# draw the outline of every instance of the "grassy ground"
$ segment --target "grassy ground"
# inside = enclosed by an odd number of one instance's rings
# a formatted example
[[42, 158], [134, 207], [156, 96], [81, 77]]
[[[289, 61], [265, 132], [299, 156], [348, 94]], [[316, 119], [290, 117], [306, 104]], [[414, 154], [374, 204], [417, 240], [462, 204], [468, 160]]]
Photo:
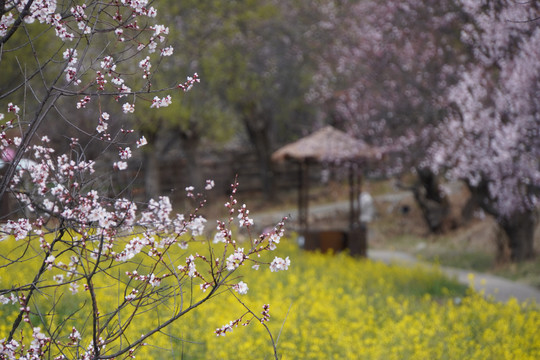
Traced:
[[[494, 220], [488, 217], [470, 219], [468, 223], [462, 224], [442, 234], [430, 234], [418, 208], [412, 196], [408, 196], [395, 203], [377, 201], [377, 217], [370, 227], [370, 245], [374, 248], [399, 250], [416, 256], [424, 260], [437, 262], [442, 265], [490, 273], [521, 282], [540, 288], [540, 258], [520, 263], [503, 263], [497, 260], [496, 247], [497, 238], [503, 236]], [[465, 192], [459, 191], [452, 194], [451, 200], [456, 218], [466, 198]], [[540, 230], [538, 228], [535, 239], [535, 249], [540, 249]], [[404, 206], [408, 206], [410, 210], [406, 215], [401, 210]]]

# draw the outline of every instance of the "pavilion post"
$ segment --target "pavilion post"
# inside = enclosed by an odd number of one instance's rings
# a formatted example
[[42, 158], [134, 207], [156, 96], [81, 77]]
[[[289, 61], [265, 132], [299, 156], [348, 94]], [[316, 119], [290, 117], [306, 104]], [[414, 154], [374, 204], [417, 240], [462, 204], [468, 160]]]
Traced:
[[359, 173], [358, 164], [354, 162], [349, 162], [349, 200], [350, 204], [349, 219], [349, 228], [352, 229], [356, 227], [359, 223], [359, 219], [361, 211], [360, 204], [361, 181], [361, 177]]
[[304, 160], [299, 161], [299, 170], [298, 174], [299, 178], [298, 184], [298, 208], [299, 226], [301, 231], [305, 234], [309, 231], [308, 216], [309, 207], [308, 205], [309, 183], [309, 168], [307, 160], [303, 159]]
[[349, 180], [350, 208], [349, 229], [347, 237], [347, 244], [351, 255], [367, 256], [367, 228], [360, 223], [361, 208], [360, 204], [361, 184], [362, 180], [359, 171], [357, 163], [351, 163], [349, 167]]

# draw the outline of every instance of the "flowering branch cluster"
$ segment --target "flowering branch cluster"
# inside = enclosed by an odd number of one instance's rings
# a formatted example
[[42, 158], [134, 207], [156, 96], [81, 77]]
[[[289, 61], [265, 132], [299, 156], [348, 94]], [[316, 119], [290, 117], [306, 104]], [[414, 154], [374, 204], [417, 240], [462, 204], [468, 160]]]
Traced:
[[[23, 108], [39, 110], [20, 114], [20, 106], [9, 102], [7, 114], [13, 113], [15, 120], [31, 124], [27, 127], [17, 127], [21, 131], [18, 149], [29, 147], [42, 123], [52, 108], [60, 112], [62, 117], [71, 123], [71, 115], [62, 114], [66, 107], [55, 107], [57, 100], [66, 96], [76, 98], [76, 109], [86, 109], [93, 103], [97, 109], [95, 138], [108, 142], [113, 141], [110, 125], [120, 111], [127, 115], [133, 114], [139, 103], [149, 108], [169, 107], [173, 100], [171, 94], [159, 95], [158, 93], [180, 89], [187, 91], [200, 81], [198, 75], [188, 76], [185, 82], [180, 81], [157, 88], [152, 81], [162, 59], [174, 55], [174, 50], [167, 42], [169, 27], [156, 23], [157, 10], [146, 0], [108, 0], [104, 2], [92, 0], [66, 4], [51, 0], [8, 0], [0, 7], [0, 54], [3, 64], [16, 64], [16, 51], [39, 43], [44, 37], [33, 37], [33, 25], [38, 23], [53, 30], [54, 36], [45, 40], [49, 49], [57, 45], [58, 51], [43, 56], [33, 50], [34, 63], [43, 65], [34, 69], [29, 66], [28, 71], [18, 75], [16, 71], [10, 72], [9, 87], [0, 97], [9, 96], [24, 102]], [[9, 162], [9, 167], [0, 185], [0, 198], [6, 192], [24, 153], [19, 149]], [[105, 111], [102, 99], [111, 96], [120, 106], [118, 110]], [[119, 160], [112, 165], [115, 170], [126, 170], [129, 154], [124, 152]], [[26, 27], [27, 41], [22, 44], [14, 43], [13, 49], [7, 47], [20, 39], [14, 35]], [[36, 95], [35, 99], [19, 93], [22, 88], [31, 88]], [[0, 110], [0, 123], [6, 115]], [[2, 140], [2, 150], [9, 144]], [[138, 66], [134, 66], [133, 61], [138, 62]]]
[[473, 195], [473, 202], [495, 218], [508, 237], [513, 259], [525, 259], [533, 256], [533, 235], [538, 216], [540, 185], [539, 159], [540, 149], [540, 125], [538, 93], [540, 88], [540, 28], [538, 24], [539, 3], [532, 1], [519, 2], [508, 0], [465, 0], [445, 1], [394, 0], [382, 3], [375, 1], [332, 1], [320, 9], [324, 19], [318, 24], [321, 31], [327, 29], [333, 36], [317, 57], [318, 72], [308, 100], [321, 102], [333, 122], [387, 152], [396, 152], [400, 156], [387, 156], [392, 163], [383, 162], [386, 174], [408, 171], [412, 168], [427, 170], [465, 182]]
[[240, 317], [219, 328], [216, 329], [215, 332], [217, 336], [225, 336], [227, 332], [232, 332], [234, 327], [238, 327], [238, 326], [243, 320], [244, 316], [249, 314], [253, 316], [242, 323], [242, 326], [248, 326], [252, 319], [256, 319], [262, 324], [269, 321], [270, 319], [269, 304], [263, 304], [263, 310], [259, 317], [250, 310], [248, 311]]
[[[134, 140], [131, 129], [119, 129], [111, 125], [120, 111], [104, 109], [106, 97], [112, 97], [126, 117], [133, 114], [141, 102], [148, 108], [166, 107], [172, 103], [172, 96], [161, 92], [177, 89], [188, 91], [201, 80], [196, 73], [185, 80], [157, 88], [153, 82], [154, 76], [164, 58], [173, 55], [174, 49], [166, 43], [170, 28], [155, 22], [157, 11], [148, 0], [115, 0], [59, 3], [55, 0], [6, 0], [0, 6], [0, 54], [3, 62], [13, 61], [9, 47], [20, 28], [32, 46], [42, 38], [33, 36], [33, 22], [55, 34], [46, 48], [59, 47], [45, 60], [35, 51], [30, 52], [40, 67], [15, 79], [13, 87], [0, 95], [0, 99], [18, 94], [20, 89], [31, 89], [33, 96], [20, 107], [11, 101], [0, 115], [0, 149], [6, 170], [0, 182], [0, 199], [5, 200], [8, 193], [13, 194], [25, 213], [23, 217], [10, 219], [0, 225], [2, 254], [0, 269], [21, 273], [21, 282], [0, 288], [0, 302], [14, 319], [5, 335], [0, 335], [0, 359], [39, 358], [72, 359], [129, 358], [155, 334], [214, 296], [222, 286], [241, 296], [249, 290], [246, 283], [232, 278], [237, 269], [249, 263], [254, 269], [266, 264], [272, 271], [286, 270], [291, 262], [277, 257], [271, 262], [262, 261], [262, 254], [274, 250], [283, 234], [284, 222], [280, 222], [271, 234], [263, 234], [246, 244], [240, 244], [232, 237], [233, 215], [238, 214], [239, 225], [250, 232], [253, 222], [246, 207], [237, 208], [235, 195], [238, 184], [233, 184], [233, 193], [227, 206], [230, 217], [228, 222], [218, 222], [217, 242], [207, 241], [206, 220], [200, 213], [207, 200], [192, 187], [186, 189], [186, 197], [198, 203], [190, 214], [175, 213], [170, 198], [160, 197], [144, 203], [134, 201], [128, 194], [130, 189], [117, 190], [112, 182], [103, 181], [107, 173], [99, 169], [99, 156], [90, 158], [86, 148], [75, 136], [69, 140], [69, 151], [61, 153], [48, 136], [35, 136], [52, 109], [67, 123], [74, 124], [72, 113], [64, 114], [65, 107], [56, 105], [62, 96], [76, 99], [72, 109], [83, 110], [95, 105], [95, 130], [88, 135], [106, 149], [116, 150], [115, 159], [107, 167], [116, 171], [126, 170], [134, 151], [148, 143], [144, 136]], [[154, 312], [159, 321], [139, 327], [140, 315]], [[208, 253], [190, 250], [197, 243], [207, 243]], [[112, 283], [117, 292], [115, 303], [107, 302]], [[210, 191], [215, 184], [208, 179], [204, 189]]]
[[[220, 287], [225, 287], [242, 296], [250, 290], [245, 282], [230, 280], [233, 273], [243, 265], [250, 264], [256, 269], [265, 264], [272, 271], [288, 270], [291, 260], [275, 257], [270, 263], [261, 261], [261, 254], [275, 250], [283, 233], [284, 221], [280, 222], [270, 234], [262, 234], [248, 244], [240, 244], [233, 236], [234, 212], [239, 214], [238, 225], [251, 230], [253, 222], [245, 205], [237, 207], [236, 194], [238, 183], [233, 184], [232, 194], [227, 205], [230, 217], [227, 223], [218, 220], [218, 231], [209, 245], [222, 247], [222, 257], [216, 257], [213, 249], [209, 254], [191, 253], [183, 261], [176, 257], [174, 249], [189, 250], [189, 244], [204, 241], [206, 219], [199, 214], [206, 201], [191, 187], [187, 195], [200, 203], [190, 215], [176, 214], [168, 197], [151, 200], [144, 207], [126, 198], [108, 198], [101, 196], [95, 189], [93, 163], [73, 158], [53, 157], [53, 150], [47, 147], [47, 140], [29, 149], [33, 159], [28, 169], [20, 169], [11, 187], [32, 214], [33, 221], [25, 218], [9, 221], [0, 228], [5, 240], [10, 236], [34, 249], [42, 264], [31, 282], [0, 290], [0, 301], [5, 304], [15, 303], [19, 305], [19, 318], [35, 328], [38, 324], [31, 318], [42, 310], [30, 305], [36, 298], [35, 290], [45, 293], [67, 289], [73, 295], [88, 298], [87, 304], [91, 304], [95, 324], [111, 324], [120, 319], [129, 319], [112, 332], [108, 325], [87, 329], [72, 330], [67, 343], [57, 336], [68, 323], [56, 329], [48, 328], [48, 340], [42, 342], [42, 353], [49, 353], [58, 348], [64, 355], [81, 347], [84, 342], [91, 340], [81, 358], [98, 358], [102, 356], [116, 356], [132, 351], [142, 345], [147, 338], [212, 297]], [[141, 338], [122, 345], [119, 339], [129, 336], [128, 328], [140, 312], [153, 311], [156, 296], [160, 303], [172, 305], [172, 313], [167, 314], [169, 320], [145, 332]], [[116, 308], [111, 308], [100, 300], [101, 293], [96, 283], [117, 282], [123, 293]], [[21, 321], [15, 321], [8, 337], [3, 340], [4, 350], [0, 354], [21, 354], [24, 338], [16, 339], [16, 330], [22, 327]], [[23, 260], [7, 256], [6, 267], [18, 266]], [[124, 281], [109, 271], [113, 268], [126, 269]], [[188, 305], [178, 299], [190, 290], [194, 299]], [[262, 322], [269, 320], [268, 305], [260, 318]], [[199, 285], [200, 293], [189, 289], [194, 283]], [[48, 313], [54, 313], [57, 304], [53, 303]], [[212, 181], [207, 181], [207, 188], [211, 188]], [[33, 337], [32, 342], [40, 340]]]

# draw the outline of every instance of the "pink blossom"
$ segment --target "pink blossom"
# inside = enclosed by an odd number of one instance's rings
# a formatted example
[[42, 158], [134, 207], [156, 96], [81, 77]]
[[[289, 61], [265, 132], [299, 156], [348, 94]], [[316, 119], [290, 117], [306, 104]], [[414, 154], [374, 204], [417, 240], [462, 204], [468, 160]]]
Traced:
[[77, 57], [77, 49], [69, 48], [65, 50], [63, 54], [63, 58], [66, 60], [68, 60], [68, 66], [74, 66], [76, 65], [78, 60]]
[[17, 105], [15, 105], [11, 102], [9, 103], [8, 104], [8, 112], [11, 112], [17, 114], [19, 113], [20, 109]]
[[276, 243], [277, 245], [280, 241], [280, 237], [278, 234], [274, 233], [272, 233], [269, 237], [268, 242], [269, 240], [269, 246], [270, 250], [275, 250], [276, 248]]
[[14, 234], [16, 241], [26, 238], [28, 234], [32, 231], [32, 226], [29, 220], [25, 218], [21, 218], [16, 221], [8, 220], [7, 223], [2, 226], [2, 232], [9, 234]]
[[54, 264], [55, 258], [55, 256], [51, 255], [49, 255], [45, 261], [45, 264], [49, 265], [46, 267], [49, 269], [51, 269]]
[[195, 259], [194, 255], [190, 255], [186, 260], [186, 266], [181, 266], [183, 265], [178, 266], [178, 269], [187, 273], [189, 277], [194, 277], [198, 275], [196, 268]]
[[126, 160], [130, 158], [131, 158], [132, 155], [130, 147], [126, 147], [124, 148], [119, 150], [119, 155], [122, 160]]
[[152, 108], [156, 108], [167, 107], [172, 103], [172, 99], [170, 95], [168, 95], [165, 97], [160, 99], [159, 97], [155, 96], [150, 107]]
[[215, 184], [216, 183], [212, 180], [206, 180], [206, 183], [205, 190], [210, 190], [214, 188]]
[[82, 339], [80, 332], [74, 327], [72, 327], [72, 330], [69, 336], [71, 344], [75, 344]]
[[124, 103], [122, 107], [124, 113], [134, 113], [135, 109], [135, 108], [134, 104], [126, 103]]
[[233, 285], [233, 289], [238, 293], [243, 295], [247, 293], [249, 289], [246, 283], [242, 281], [241, 281], [237, 284]]
[[200, 81], [200, 79], [197, 73], [196, 73], [192, 76], [188, 76], [186, 82], [182, 84], [180, 84], [176, 87], [183, 89], [186, 92], [190, 90], [192, 90], [191, 89], [195, 83], [199, 83]]
[[290, 261], [289, 257], [286, 257], [286, 259], [281, 258], [276, 256], [270, 265], [270, 268], [271, 272], [275, 272], [283, 270], [287, 270], [290, 265]]
[[193, 236], [197, 236], [202, 235], [204, 231], [205, 225], [207, 221], [204, 217], [200, 216], [198, 216], [186, 225], [186, 228], [191, 231]]
[[145, 238], [136, 237], [132, 239], [126, 244], [125, 249], [116, 257], [117, 261], [121, 261], [124, 262], [131, 259], [141, 252], [144, 247], [151, 243]]
[[3, 15], [0, 19], [0, 37], [2, 37], [6, 35], [7, 31], [15, 21], [15, 17], [12, 13], [8, 13]]
[[160, 285], [161, 283], [161, 278], [157, 277], [152, 273], [150, 276], [148, 281], [149, 283], [152, 287], [156, 287]]
[[84, 108], [85, 108], [88, 103], [89, 103], [91, 99], [90, 96], [85, 96], [84, 98], [77, 102], [77, 106], [76, 104], [77, 109]]
[[215, 235], [213, 241], [213, 243], [217, 243], [226, 242], [227, 238], [227, 236], [222, 232], [224, 231], [218, 231]]
[[78, 293], [79, 289], [78, 291], [79, 284], [78, 286], [77, 282], [72, 282], [69, 287], [69, 289], [73, 295], [77, 293]]
[[151, 67], [152, 67], [149, 56], [147, 56], [147, 57], [139, 62], [139, 66], [143, 71], [143, 78], [145, 79], [149, 77], [150, 72], [149, 72]]
[[137, 148], [139, 148], [143, 146], [147, 145], [147, 141], [145, 137], [143, 135], [138, 141], [137, 139], [136, 145], [137, 143]]
[[238, 248], [237, 250], [226, 259], [226, 266], [227, 270], [232, 271], [239, 267], [239, 266], [243, 264], [244, 260], [247, 258], [243, 251], [245, 250], [242, 248]]
[[128, 301], [128, 302], [133, 300], [136, 299], [138, 292], [138, 290], [134, 289], [133, 288], [132, 292], [125, 296], [125, 300]]
[[113, 58], [110, 56], [105, 56], [101, 62], [101, 68], [108, 71], [110, 75], [110, 73], [115, 71], [116, 67], [116, 65]]
[[107, 130], [108, 126], [107, 120], [108, 122], [109, 118], [109, 114], [105, 112], [101, 114], [101, 115], [98, 122], [98, 126], [96, 127], [96, 131], [99, 133], [103, 133]]
[[168, 47], [161, 49], [161, 56], [165, 56], [164, 57], [173, 55], [173, 48], [172, 46], [168, 46]]

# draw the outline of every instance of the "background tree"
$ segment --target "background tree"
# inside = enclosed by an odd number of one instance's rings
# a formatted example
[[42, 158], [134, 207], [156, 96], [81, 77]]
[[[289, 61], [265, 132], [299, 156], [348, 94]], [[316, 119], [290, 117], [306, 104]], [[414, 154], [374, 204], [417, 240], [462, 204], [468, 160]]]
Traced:
[[[310, 110], [306, 105], [303, 97], [310, 79], [303, 41], [311, 19], [299, 3], [279, 1], [214, 3], [210, 2], [187, 1], [180, 3], [171, 3], [167, 13], [161, 15], [166, 22], [176, 24], [170, 28], [169, 44], [175, 49], [181, 49], [170, 62], [163, 62], [155, 79], [168, 79], [180, 71], [190, 73], [197, 72], [204, 80], [189, 97], [160, 111], [138, 116], [137, 121], [147, 138], [157, 138], [153, 149], [148, 148], [144, 153], [146, 165], [155, 164], [165, 149], [179, 144], [186, 161], [186, 175], [195, 184], [201, 181], [200, 168], [197, 164], [201, 143], [211, 143], [216, 146], [235, 137], [237, 142], [251, 144], [258, 159], [262, 185], [267, 194], [271, 187], [272, 177], [270, 154], [274, 150], [276, 141], [286, 142], [285, 137], [298, 132], [299, 125], [311, 121]], [[151, 172], [147, 171], [147, 194], [157, 192], [159, 169], [154, 165]]]
[[149, 147], [143, 149], [146, 198], [155, 197], [160, 191], [160, 164], [164, 156], [172, 149], [180, 150], [185, 164], [183, 177], [191, 184], [204, 184], [201, 166], [197, 163], [200, 157], [201, 144], [212, 144], [215, 148], [230, 140], [241, 128], [237, 119], [220, 97], [209, 89], [208, 75], [216, 71], [216, 69], [202, 67], [205, 58], [213, 55], [208, 51], [211, 44], [222, 35], [219, 31], [219, 24], [228, 5], [213, 3], [193, 1], [178, 2], [168, 1], [167, 6], [168, 11], [160, 14], [159, 18], [169, 24], [175, 24], [169, 28], [169, 45], [178, 50], [174, 57], [168, 61], [158, 64], [160, 71], [154, 75], [154, 81], [165, 82], [181, 73], [190, 74], [196, 73], [205, 80], [192, 91], [189, 97], [183, 97], [169, 106], [158, 110], [147, 110], [143, 113], [139, 113], [135, 120], [137, 127], [147, 139], [154, 139]]
[[539, 10], [538, 2], [490, 1], [461, 1], [462, 8], [468, 13], [470, 21], [463, 27], [462, 38], [464, 42], [473, 46], [475, 58], [461, 74], [459, 83], [451, 88], [449, 98], [455, 108], [439, 128], [439, 141], [431, 148], [430, 165], [437, 170], [446, 170], [449, 176], [464, 180], [481, 208], [496, 219], [506, 235], [511, 261], [519, 261], [533, 257], [533, 238], [538, 216], [538, 195], [540, 188], [539, 160], [540, 156], [540, 102], [538, 95], [540, 88], [540, 27], [538, 21]]
[[312, 112], [306, 105], [303, 97], [309, 83], [311, 67], [304, 54], [305, 29], [310, 27], [308, 17], [302, 17], [299, 2], [277, 1], [238, 1], [226, 3], [206, 12], [205, 24], [213, 24], [213, 36], [203, 38], [201, 51], [204, 55], [200, 62], [200, 72], [212, 91], [216, 92], [243, 126], [246, 136], [257, 155], [263, 190], [267, 196], [272, 188], [272, 173], [270, 157], [276, 142], [287, 142], [286, 137], [297, 132], [300, 124], [310, 121]]
[[435, 138], [434, 130], [445, 115], [447, 104], [446, 92], [448, 87], [457, 81], [457, 76], [468, 58], [467, 48], [459, 42], [459, 33], [464, 16], [459, 7], [452, 2], [406, 0], [381, 2], [371, 1], [330, 2], [326, 12], [326, 20], [319, 24], [332, 34], [328, 47], [323, 48], [318, 59], [319, 69], [316, 82], [311, 94], [311, 100], [323, 104], [323, 109], [332, 124], [346, 130], [371, 144], [385, 149], [390, 155], [381, 170], [387, 175], [404, 173], [414, 168], [418, 176], [418, 185], [412, 188], [431, 231], [441, 231], [450, 212], [445, 193], [439, 187], [437, 178], [430, 169], [420, 163], [427, 149]]

